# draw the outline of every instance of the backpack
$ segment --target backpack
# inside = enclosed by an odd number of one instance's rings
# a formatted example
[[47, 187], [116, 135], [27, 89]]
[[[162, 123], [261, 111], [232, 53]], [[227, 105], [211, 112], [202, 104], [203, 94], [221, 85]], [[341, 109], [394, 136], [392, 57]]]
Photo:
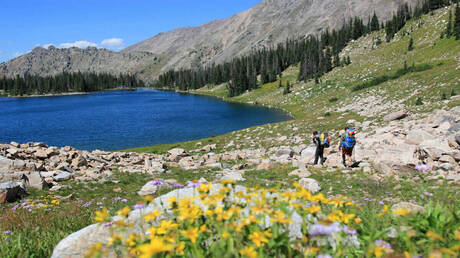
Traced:
[[330, 144], [330, 137], [329, 137], [327, 132], [322, 132], [320, 135], [320, 141], [322, 145], [326, 148], [329, 148]]
[[355, 130], [351, 128], [348, 128], [345, 133], [345, 137], [342, 143], [342, 146], [348, 148], [352, 148], [354, 147], [356, 142], [355, 139]]

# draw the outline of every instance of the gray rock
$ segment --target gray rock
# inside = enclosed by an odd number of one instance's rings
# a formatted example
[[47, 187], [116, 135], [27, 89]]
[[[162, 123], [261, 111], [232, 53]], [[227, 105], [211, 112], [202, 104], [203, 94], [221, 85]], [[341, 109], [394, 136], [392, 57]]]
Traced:
[[298, 176], [300, 178], [306, 178], [310, 176], [311, 174], [309, 170], [308, 172], [308, 170], [304, 168], [305, 169], [297, 169], [293, 171], [288, 174], [290, 176]]
[[397, 210], [402, 209], [410, 211], [410, 212], [415, 214], [416, 213], [425, 211], [425, 208], [421, 206], [408, 202], [399, 202], [401, 203], [394, 204], [391, 209], [393, 212], [393, 210]]
[[278, 148], [275, 153], [276, 156], [279, 157], [286, 155], [289, 155], [287, 156], [292, 157], [294, 155], [294, 151], [289, 147], [285, 146]]
[[240, 181], [244, 181], [246, 180], [240, 172], [231, 170], [224, 170], [222, 173], [222, 178], [221, 176], [220, 180], [227, 180]]
[[48, 158], [48, 155], [46, 151], [42, 149], [38, 149], [40, 150], [37, 150], [34, 154], [36, 158], [40, 159], [44, 159]]
[[434, 136], [430, 134], [423, 130], [419, 129], [417, 130], [412, 130], [407, 134], [406, 139], [410, 142], [415, 144], [419, 144], [423, 142], [423, 141], [430, 140], [434, 138]]
[[159, 186], [152, 183], [152, 181], [148, 181], [141, 189], [141, 190], [137, 192], [138, 195], [143, 196], [149, 195], [153, 195], [157, 193], [159, 189]]
[[455, 166], [449, 163], [442, 163], [439, 167], [444, 170], [447, 171], [452, 170], [454, 167]]
[[301, 186], [312, 193], [313, 195], [321, 190], [321, 188], [319, 184], [315, 179], [309, 178], [301, 178], [299, 182], [300, 186]]
[[0, 168], [8, 168], [13, 165], [13, 160], [6, 158], [7, 157], [0, 156]]
[[178, 156], [186, 154], [185, 150], [181, 148], [176, 148], [169, 150], [168, 153], [173, 156]]
[[301, 151], [301, 157], [303, 158], [312, 159], [310, 158], [314, 157], [316, 151], [316, 147], [314, 146], [310, 146]]
[[44, 182], [39, 172], [33, 172], [28, 175], [27, 176], [29, 184], [29, 187], [32, 188], [40, 190], [42, 190], [44, 185]]
[[400, 111], [392, 113], [389, 114], [384, 117], [384, 121], [390, 121], [399, 120], [404, 118], [407, 117], [407, 113], [406, 112], [402, 110], [403, 111]]
[[439, 158], [439, 162], [446, 163], [455, 163], [455, 159], [452, 157], [448, 155], [444, 155]]
[[59, 182], [64, 181], [70, 180], [72, 176], [72, 174], [68, 172], [60, 172], [59, 174], [53, 177], [55, 181]]

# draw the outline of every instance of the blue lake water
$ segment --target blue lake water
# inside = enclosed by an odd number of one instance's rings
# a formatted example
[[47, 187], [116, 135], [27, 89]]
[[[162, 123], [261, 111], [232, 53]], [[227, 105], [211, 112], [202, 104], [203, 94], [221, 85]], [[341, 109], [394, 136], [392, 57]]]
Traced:
[[53, 97], [23, 98], [10, 98], [0, 97], [0, 142], [43, 142], [51, 146], [72, 146], [79, 149], [92, 150], [96, 149], [107, 150], [114, 150], [193, 140], [221, 134], [257, 125], [283, 121], [290, 119], [287, 114], [278, 110], [248, 105], [225, 102], [215, 98], [164, 91], [145, 89], [141, 89], [134, 91], [108, 91], [89, 94]]

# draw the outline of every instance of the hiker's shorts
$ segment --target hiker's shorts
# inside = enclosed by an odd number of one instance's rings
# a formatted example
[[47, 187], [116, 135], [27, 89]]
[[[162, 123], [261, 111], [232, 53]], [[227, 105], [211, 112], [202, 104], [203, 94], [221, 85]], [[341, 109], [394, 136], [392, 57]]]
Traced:
[[352, 156], [353, 148], [354, 147], [347, 148], [349, 147], [343, 147], [342, 145], [342, 153], [343, 155]]

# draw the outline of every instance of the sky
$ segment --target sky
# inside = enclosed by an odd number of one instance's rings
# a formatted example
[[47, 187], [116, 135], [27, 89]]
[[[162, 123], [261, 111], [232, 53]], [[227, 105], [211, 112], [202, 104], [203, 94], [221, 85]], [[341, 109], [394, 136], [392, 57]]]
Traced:
[[179, 27], [197, 26], [216, 19], [222, 19], [250, 8], [263, 0], [143, 0], [5, 0], [0, 2], [0, 14], [2, 25], [0, 32], [0, 62], [4, 62], [26, 53], [38, 46], [46, 47], [52, 45], [62, 48], [75, 46], [83, 48], [90, 46], [107, 48], [116, 51], [162, 32], [170, 31]]

